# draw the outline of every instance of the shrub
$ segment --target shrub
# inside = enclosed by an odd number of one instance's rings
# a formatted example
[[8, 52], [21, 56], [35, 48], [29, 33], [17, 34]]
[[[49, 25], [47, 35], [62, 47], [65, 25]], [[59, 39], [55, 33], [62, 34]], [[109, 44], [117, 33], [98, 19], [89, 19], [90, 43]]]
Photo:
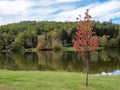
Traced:
[[53, 40], [52, 46], [53, 50], [61, 50], [63, 45], [62, 44], [60, 40], [56, 39], [57, 40]]
[[113, 38], [111, 38], [109, 42], [109, 47], [111, 48], [118, 47], [118, 43], [117, 39]]
[[105, 47], [103, 48], [108, 48], [108, 44], [107, 41], [108, 43], [108, 38], [107, 37], [109, 36], [103, 35], [105, 36], [101, 37], [100, 42], [100, 46]]
[[42, 41], [38, 43], [37, 48], [37, 50], [61, 50], [62, 49], [62, 45], [61, 41], [57, 39], [53, 39], [52, 42], [52, 44], [49, 44], [49, 41], [42, 40]]
[[43, 39], [42, 41], [38, 43], [37, 48], [37, 50], [41, 50], [46, 49], [46, 43]]
[[17, 43], [13, 43], [11, 47], [11, 51], [16, 52], [16, 51], [21, 52], [25, 50], [25, 49], [21, 44]]

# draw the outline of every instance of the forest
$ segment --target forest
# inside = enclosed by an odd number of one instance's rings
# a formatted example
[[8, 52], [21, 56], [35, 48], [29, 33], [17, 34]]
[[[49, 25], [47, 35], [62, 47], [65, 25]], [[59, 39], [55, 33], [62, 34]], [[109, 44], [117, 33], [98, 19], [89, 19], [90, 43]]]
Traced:
[[[14, 23], [5, 25], [1, 25], [0, 28], [0, 50], [18, 51], [24, 51], [25, 49], [36, 48], [38, 49], [36, 50], [55, 50], [60, 49], [63, 47], [71, 47], [72, 45], [72, 39], [74, 35], [77, 30], [78, 22], [64, 22], [46, 21], [38, 21], [40, 22], [34, 21], [23, 21], [19, 23]], [[100, 37], [99, 43], [99, 47], [110, 48], [119, 48], [120, 46], [120, 26], [119, 24], [115, 24], [111, 22], [105, 22], [99, 23], [101, 22], [96, 22], [95, 27], [94, 25], [93, 30], [96, 34], [96, 35]]]

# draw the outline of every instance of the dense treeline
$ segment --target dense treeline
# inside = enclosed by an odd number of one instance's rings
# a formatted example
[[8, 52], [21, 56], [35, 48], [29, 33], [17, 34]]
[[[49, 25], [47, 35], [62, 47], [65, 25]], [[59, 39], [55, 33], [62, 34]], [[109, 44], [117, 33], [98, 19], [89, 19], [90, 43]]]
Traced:
[[[65, 46], [72, 46], [72, 38], [77, 29], [77, 22], [61, 22], [49, 21], [51, 22], [45, 21], [38, 22], [34, 21], [23, 21], [25, 22], [16, 23], [5, 25], [0, 26], [0, 49], [3, 50], [7, 50], [20, 51], [29, 48], [35, 48], [37, 47], [39, 49], [51, 49], [55, 48], [56, 49], [60, 49], [60, 47]], [[108, 47], [120, 47], [120, 25], [116, 24], [112, 24], [111, 22], [102, 22], [104, 23], [97, 22], [93, 28], [97, 35], [101, 37], [100, 42], [100, 46]], [[109, 41], [109, 46], [108, 44]]]

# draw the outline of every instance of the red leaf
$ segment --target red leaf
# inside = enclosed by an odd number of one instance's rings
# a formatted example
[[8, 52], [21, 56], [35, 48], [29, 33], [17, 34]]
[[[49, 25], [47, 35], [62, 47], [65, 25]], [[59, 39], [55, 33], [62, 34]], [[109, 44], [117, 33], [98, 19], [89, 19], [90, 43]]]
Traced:
[[[88, 14], [88, 10], [89, 11], [88, 9], [85, 13], [85, 15], [84, 20], [79, 22], [78, 26], [77, 31], [75, 34], [75, 35], [72, 40], [73, 46], [78, 52], [81, 52], [82, 50], [91, 51], [96, 50], [96, 49], [98, 46], [98, 42], [99, 38], [96, 36], [94, 36], [95, 32], [91, 31], [93, 30], [93, 27], [95, 23], [95, 21], [90, 21], [91, 16]], [[75, 18], [78, 20], [79, 20], [79, 18]]]

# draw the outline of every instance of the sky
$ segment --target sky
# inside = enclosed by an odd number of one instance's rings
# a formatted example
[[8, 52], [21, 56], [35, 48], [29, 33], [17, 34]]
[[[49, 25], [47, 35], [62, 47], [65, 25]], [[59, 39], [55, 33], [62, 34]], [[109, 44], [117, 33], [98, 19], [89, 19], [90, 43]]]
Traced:
[[4, 25], [12, 23], [18, 23], [21, 21], [63, 21], [61, 22], [70, 21], [76, 21], [76, 17], [79, 15], [83, 16], [81, 18], [85, 17], [84, 16], [84, 11], [85, 13], [86, 9], [89, 9], [89, 13], [92, 17], [92, 19], [98, 21], [102, 22], [107, 21], [111, 21], [114, 23], [120, 24], [120, 0], [0, 0], [0, 25]]

